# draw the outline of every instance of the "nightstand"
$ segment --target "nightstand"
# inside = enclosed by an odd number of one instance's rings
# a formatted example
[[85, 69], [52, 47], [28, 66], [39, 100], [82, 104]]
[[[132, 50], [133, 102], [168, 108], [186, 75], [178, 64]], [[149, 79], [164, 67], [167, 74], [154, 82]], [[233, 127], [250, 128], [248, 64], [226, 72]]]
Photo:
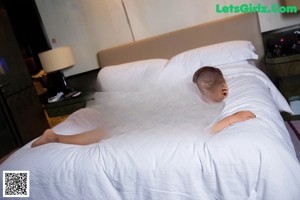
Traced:
[[291, 121], [300, 120], [300, 31], [300, 24], [296, 24], [296, 25], [284, 27], [282, 28], [269, 31], [262, 33], [263, 40], [266, 53], [266, 57], [267, 71], [269, 77], [274, 83], [286, 99], [290, 105], [292, 109], [295, 114], [291, 115], [287, 113], [281, 113], [285, 121], [286, 121], [296, 134], [300, 141], [300, 134], [291, 122]]
[[275, 57], [271, 57], [271, 56], [267, 54], [266, 59], [266, 61], [268, 72], [272, 80], [275, 81], [276, 84], [278, 84], [279, 79], [282, 78], [291, 76], [296, 75], [300, 75], [300, 54], [295, 54], [287, 56]]
[[59, 116], [68, 115], [82, 108], [86, 107], [86, 105], [87, 101], [95, 99], [94, 98], [94, 93], [92, 92], [82, 92], [80, 96], [53, 103], [47, 103], [45, 104], [45, 108], [49, 117], [55, 117]]
[[[300, 109], [297, 102], [298, 100], [300, 103], [300, 54], [293, 54], [293, 55], [278, 57], [271, 57], [267, 55], [266, 58], [267, 68], [270, 78], [278, 88], [290, 104], [292, 108], [296, 115], [294, 116], [288, 116], [291, 118], [295, 118], [300, 119]], [[286, 115], [285, 118], [289, 118]]]
[[292, 55], [279, 57], [271, 57], [267, 55], [266, 58], [267, 67], [270, 78], [278, 88], [290, 105], [294, 113], [294, 116], [284, 112], [282, 115], [285, 121], [287, 121], [291, 128], [299, 135], [299, 133], [290, 121], [296, 120], [300, 120], [300, 54], [296, 54]]

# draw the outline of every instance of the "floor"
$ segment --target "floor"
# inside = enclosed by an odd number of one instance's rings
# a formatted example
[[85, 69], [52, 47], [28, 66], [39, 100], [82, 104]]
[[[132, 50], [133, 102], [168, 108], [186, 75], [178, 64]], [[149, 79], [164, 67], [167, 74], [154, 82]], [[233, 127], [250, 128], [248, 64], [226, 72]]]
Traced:
[[60, 123], [64, 121], [68, 116], [68, 115], [61, 116], [55, 117], [49, 117], [46, 111], [45, 110], [45, 114], [47, 118], [50, 128], [51, 128]]

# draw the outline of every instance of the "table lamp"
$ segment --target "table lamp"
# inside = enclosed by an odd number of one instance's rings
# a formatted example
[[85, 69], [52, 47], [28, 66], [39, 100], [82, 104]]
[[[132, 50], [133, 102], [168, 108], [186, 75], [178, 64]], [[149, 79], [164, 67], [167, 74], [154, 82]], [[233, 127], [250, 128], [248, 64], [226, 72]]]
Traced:
[[46, 51], [42, 52], [38, 54], [40, 60], [43, 68], [47, 74], [48, 78], [53, 79], [52, 81], [55, 89], [54, 88], [55, 92], [56, 95], [48, 99], [49, 104], [50, 103], [59, 101], [65, 98], [69, 98], [71, 97], [78, 96], [80, 93], [70, 86], [68, 85], [62, 70], [71, 67], [75, 64], [71, 49], [70, 47], [66, 46], [63, 47], [56, 48]]

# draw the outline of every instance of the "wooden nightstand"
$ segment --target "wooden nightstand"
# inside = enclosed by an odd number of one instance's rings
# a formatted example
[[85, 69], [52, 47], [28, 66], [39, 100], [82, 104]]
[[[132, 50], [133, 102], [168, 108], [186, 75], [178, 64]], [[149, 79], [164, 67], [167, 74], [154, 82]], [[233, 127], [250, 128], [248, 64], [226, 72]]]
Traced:
[[272, 80], [275, 81], [276, 84], [278, 84], [279, 79], [282, 78], [296, 75], [300, 75], [300, 54], [296, 54], [292, 55], [279, 57], [272, 57], [269, 55], [266, 56], [266, 60], [267, 68], [269, 74]]
[[300, 28], [300, 24], [296, 24], [296, 25], [284, 27], [282, 28], [269, 31], [262, 33], [266, 55], [267, 72], [270, 78], [274, 83], [289, 103], [291, 107], [295, 114], [291, 115], [287, 113], [282, 113], [283, 118], [289, 125], [297, 135], [297, 136], [300, 141], [300, 134], [291, 122], [295, 120], [300, 120], [300, 36], [299, 32]]
[[296, 120], [300, 120], [300, 54], [294, 54], [294, 55], [279, 57], [266, 57], [267, 68], [270, 78], [278, 88], [283, 95], [289, 103], [292, 109], [295, 114], [293, 115], [284, 112], [282, 115], [285, 121], [287, 121], [289, 125], [293, 130], [296, 133], [300, 136], [298, 131], [293, 125], [290, 121]]
[[54, 117], [68, 115], [86, 106], [86, 102], [90, 100], [94, 99], [94, 93], [92, 92], [82, 92], [80, 96], [61, 101], [54, 103], [47, 103], [45, 104], [45, 108], [47, 112], [49, 117]]
[[[300, 100], [300, 54], [294, 54], [294, 55], [278, 57], [266, 57], [266, 60], [268, 72], [271, 79], [275, 84], [293, 108], [294, 104], [296, 107], [292, 110], [296, 112], [296, 116], [290, 116], [291, 118], [295, 118], [300, 119], [300, 114], [299, 110], [296, 105], [295, 102], [296, 101]], [[286, 118], [288, 117], [287, 115]]]

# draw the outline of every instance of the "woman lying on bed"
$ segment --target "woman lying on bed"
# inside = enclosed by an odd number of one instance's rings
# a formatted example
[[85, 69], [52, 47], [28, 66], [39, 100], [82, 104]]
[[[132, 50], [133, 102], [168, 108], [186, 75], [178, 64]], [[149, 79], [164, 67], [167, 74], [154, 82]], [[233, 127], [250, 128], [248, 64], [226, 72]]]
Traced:
[[[226, 82], [221, 71], [217, 68], [208, 66], [200, 68], [196, 71], [193, 77], [193, 82], [196, 83], [201, 93], [202, 100], [210, 104], [217, 103], [223, 101], [228, 95], [229, 90]], [[33, 147], [48, 143], [55, 142], [70, 144], [86, 145], [88, 144], [95, 143], [101, 140], [109, 137], [102, 128], [98, 128], [93, 130], [73, 135], [59, 135], [54, 133], [51, 129], [47, 129], [40, 138], [33, 143], [32, 146]], [[231, 124], [251, 119], [256, 117], [251, 111], [241, 111], [226, 117], [215, 124], [211, 129], [211, 133], [216, 133], [231, 125]]]

